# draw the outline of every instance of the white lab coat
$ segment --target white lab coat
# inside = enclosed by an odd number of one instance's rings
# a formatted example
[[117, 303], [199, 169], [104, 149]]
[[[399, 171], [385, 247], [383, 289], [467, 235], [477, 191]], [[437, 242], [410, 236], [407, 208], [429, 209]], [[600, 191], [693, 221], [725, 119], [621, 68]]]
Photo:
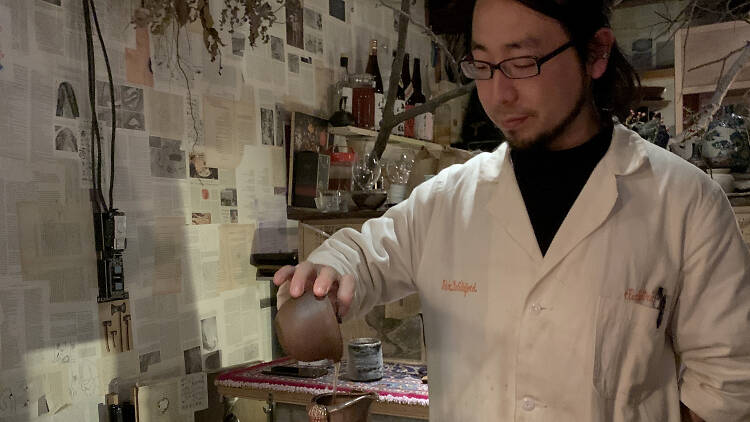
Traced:
[[[545, 257], [541, 254], [515, 178], [507, 146], [449, 168], [416, 189], [408, 200], [390, 209], [383, 217], [367, 221], [360, 233], [350, 229], [341, 230], [309, 256], [309, 261], [330, 265], [343, 274], [354, 274], [357, 280], [353, 313], [360, 315], [377, 305], [419, 292], [424, 316], [428, 363], [431, 421], [675, 421], [679, 421], [679, 399], [707, 421], [750, 421], [750, 258], [727, 200], [717, 184], [690, 163], [647, 142], [621, 125], [615, 126], [612, 145], [596, 167], [558, 231]], [[667, 297], [661, 324], [657, 326], [659, 286]], [[679, 361], [685, 364], [682, 385], [678, 386]]]

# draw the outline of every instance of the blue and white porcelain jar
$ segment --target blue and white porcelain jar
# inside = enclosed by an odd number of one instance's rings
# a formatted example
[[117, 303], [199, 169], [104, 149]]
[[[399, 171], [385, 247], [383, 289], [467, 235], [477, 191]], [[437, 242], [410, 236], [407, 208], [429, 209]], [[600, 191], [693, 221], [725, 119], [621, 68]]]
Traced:
[[729, 168], [735, 172], [745, 172], [750, 164], [750, 148], [748, 132], [745, 121], [740, 115], [735, 113], [734, 106], [729, 105], [724, 107], [710, 124], [703, 139], [701, 151], [703, 157], [708, 165], [713, 168]]

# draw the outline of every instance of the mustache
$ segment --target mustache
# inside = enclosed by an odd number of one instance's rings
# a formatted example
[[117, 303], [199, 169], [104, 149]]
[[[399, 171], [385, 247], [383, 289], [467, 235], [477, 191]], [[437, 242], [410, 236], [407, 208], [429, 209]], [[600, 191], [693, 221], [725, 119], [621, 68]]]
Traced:
[[522, 110], [516, 109], [512, 110], [500, 109], [492, 109], [493, 113], [497, 116], [503, 117], [512, 116], [531, 116], [535, 115], [535, 112], [528, 110]]

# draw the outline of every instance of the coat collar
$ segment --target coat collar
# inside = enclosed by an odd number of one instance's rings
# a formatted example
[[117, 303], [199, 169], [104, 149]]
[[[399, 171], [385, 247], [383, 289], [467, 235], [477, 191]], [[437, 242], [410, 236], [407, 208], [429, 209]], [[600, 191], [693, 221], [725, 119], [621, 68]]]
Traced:
[[482, 181], [496, 184], [487, 203], [488, 210], [504, 227], [510, 236], [529, 256], [535, 262], [539, 264], [540, 277], [547, 273], [569, 253], [572, 249], [605, 221], [618, 199], [617, 176], [626, 176], [633, 173], [648, 161], [645, 142], [638, 135], [618, 123], [614, 128], [612, 143], [602, 159], [596, 166], [555, 236], [546, 255], [542, 257], [514, 172], [507, 143], [503, 145], [495, 151], [481, 169], [480, 176]]
[[648, 158], [646, 142], [636, 133], [628, 129], [621, 124], [616, 124], [614, 127], [612, 143], [608, 151], [603, 158], [603, 159], [614, 175], [619, 176], [624, 176], [632, 174], [648, 162]]
[[[618, 123], [614, 125], [612, 143], [602, 160], [615, 176], [629, 175], [633, 173], [646, 163], [648, 159], [646, 143], [638, 134]], [[505, 173], [513, 170], [510, 160], [510, 150], [507, 143], [504, 143], [494, 151], [480, 169], [480, 182], [498, 182]]]

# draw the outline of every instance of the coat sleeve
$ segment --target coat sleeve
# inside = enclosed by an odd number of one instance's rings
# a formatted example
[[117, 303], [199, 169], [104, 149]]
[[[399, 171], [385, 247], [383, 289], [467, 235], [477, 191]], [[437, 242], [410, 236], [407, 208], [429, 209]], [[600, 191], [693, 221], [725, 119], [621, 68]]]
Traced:
[[346, 319], [362, 316], [379, 304], [391, 302], [418, 291], [414, 281], [421, 259], [424, 241], [433, 212], [435, 202], [443, 190], [446, 176], [444, 172], [427, 182], [421, 184], [414, 190], [408, 199], [389, 209], [382, 217], [369, 220], [363, 225], [361, 232], [348, 228], [340, 230], [309, 255], [308, 261], [333, 267], [342, 275], [349, 274], [354, 275], [356, 284], [354, 299]]
[[723, 192], [709, 180], [710, 187], [706, 186], [702, 197], [688, 214], [684, 248], [685, 254], [681, 291], [672, 321], [674, 346], [684, 366], [681, 388], [681, 401], [706, 421], [750, 421], [750, 256], [743, 240], [732, 210]]

